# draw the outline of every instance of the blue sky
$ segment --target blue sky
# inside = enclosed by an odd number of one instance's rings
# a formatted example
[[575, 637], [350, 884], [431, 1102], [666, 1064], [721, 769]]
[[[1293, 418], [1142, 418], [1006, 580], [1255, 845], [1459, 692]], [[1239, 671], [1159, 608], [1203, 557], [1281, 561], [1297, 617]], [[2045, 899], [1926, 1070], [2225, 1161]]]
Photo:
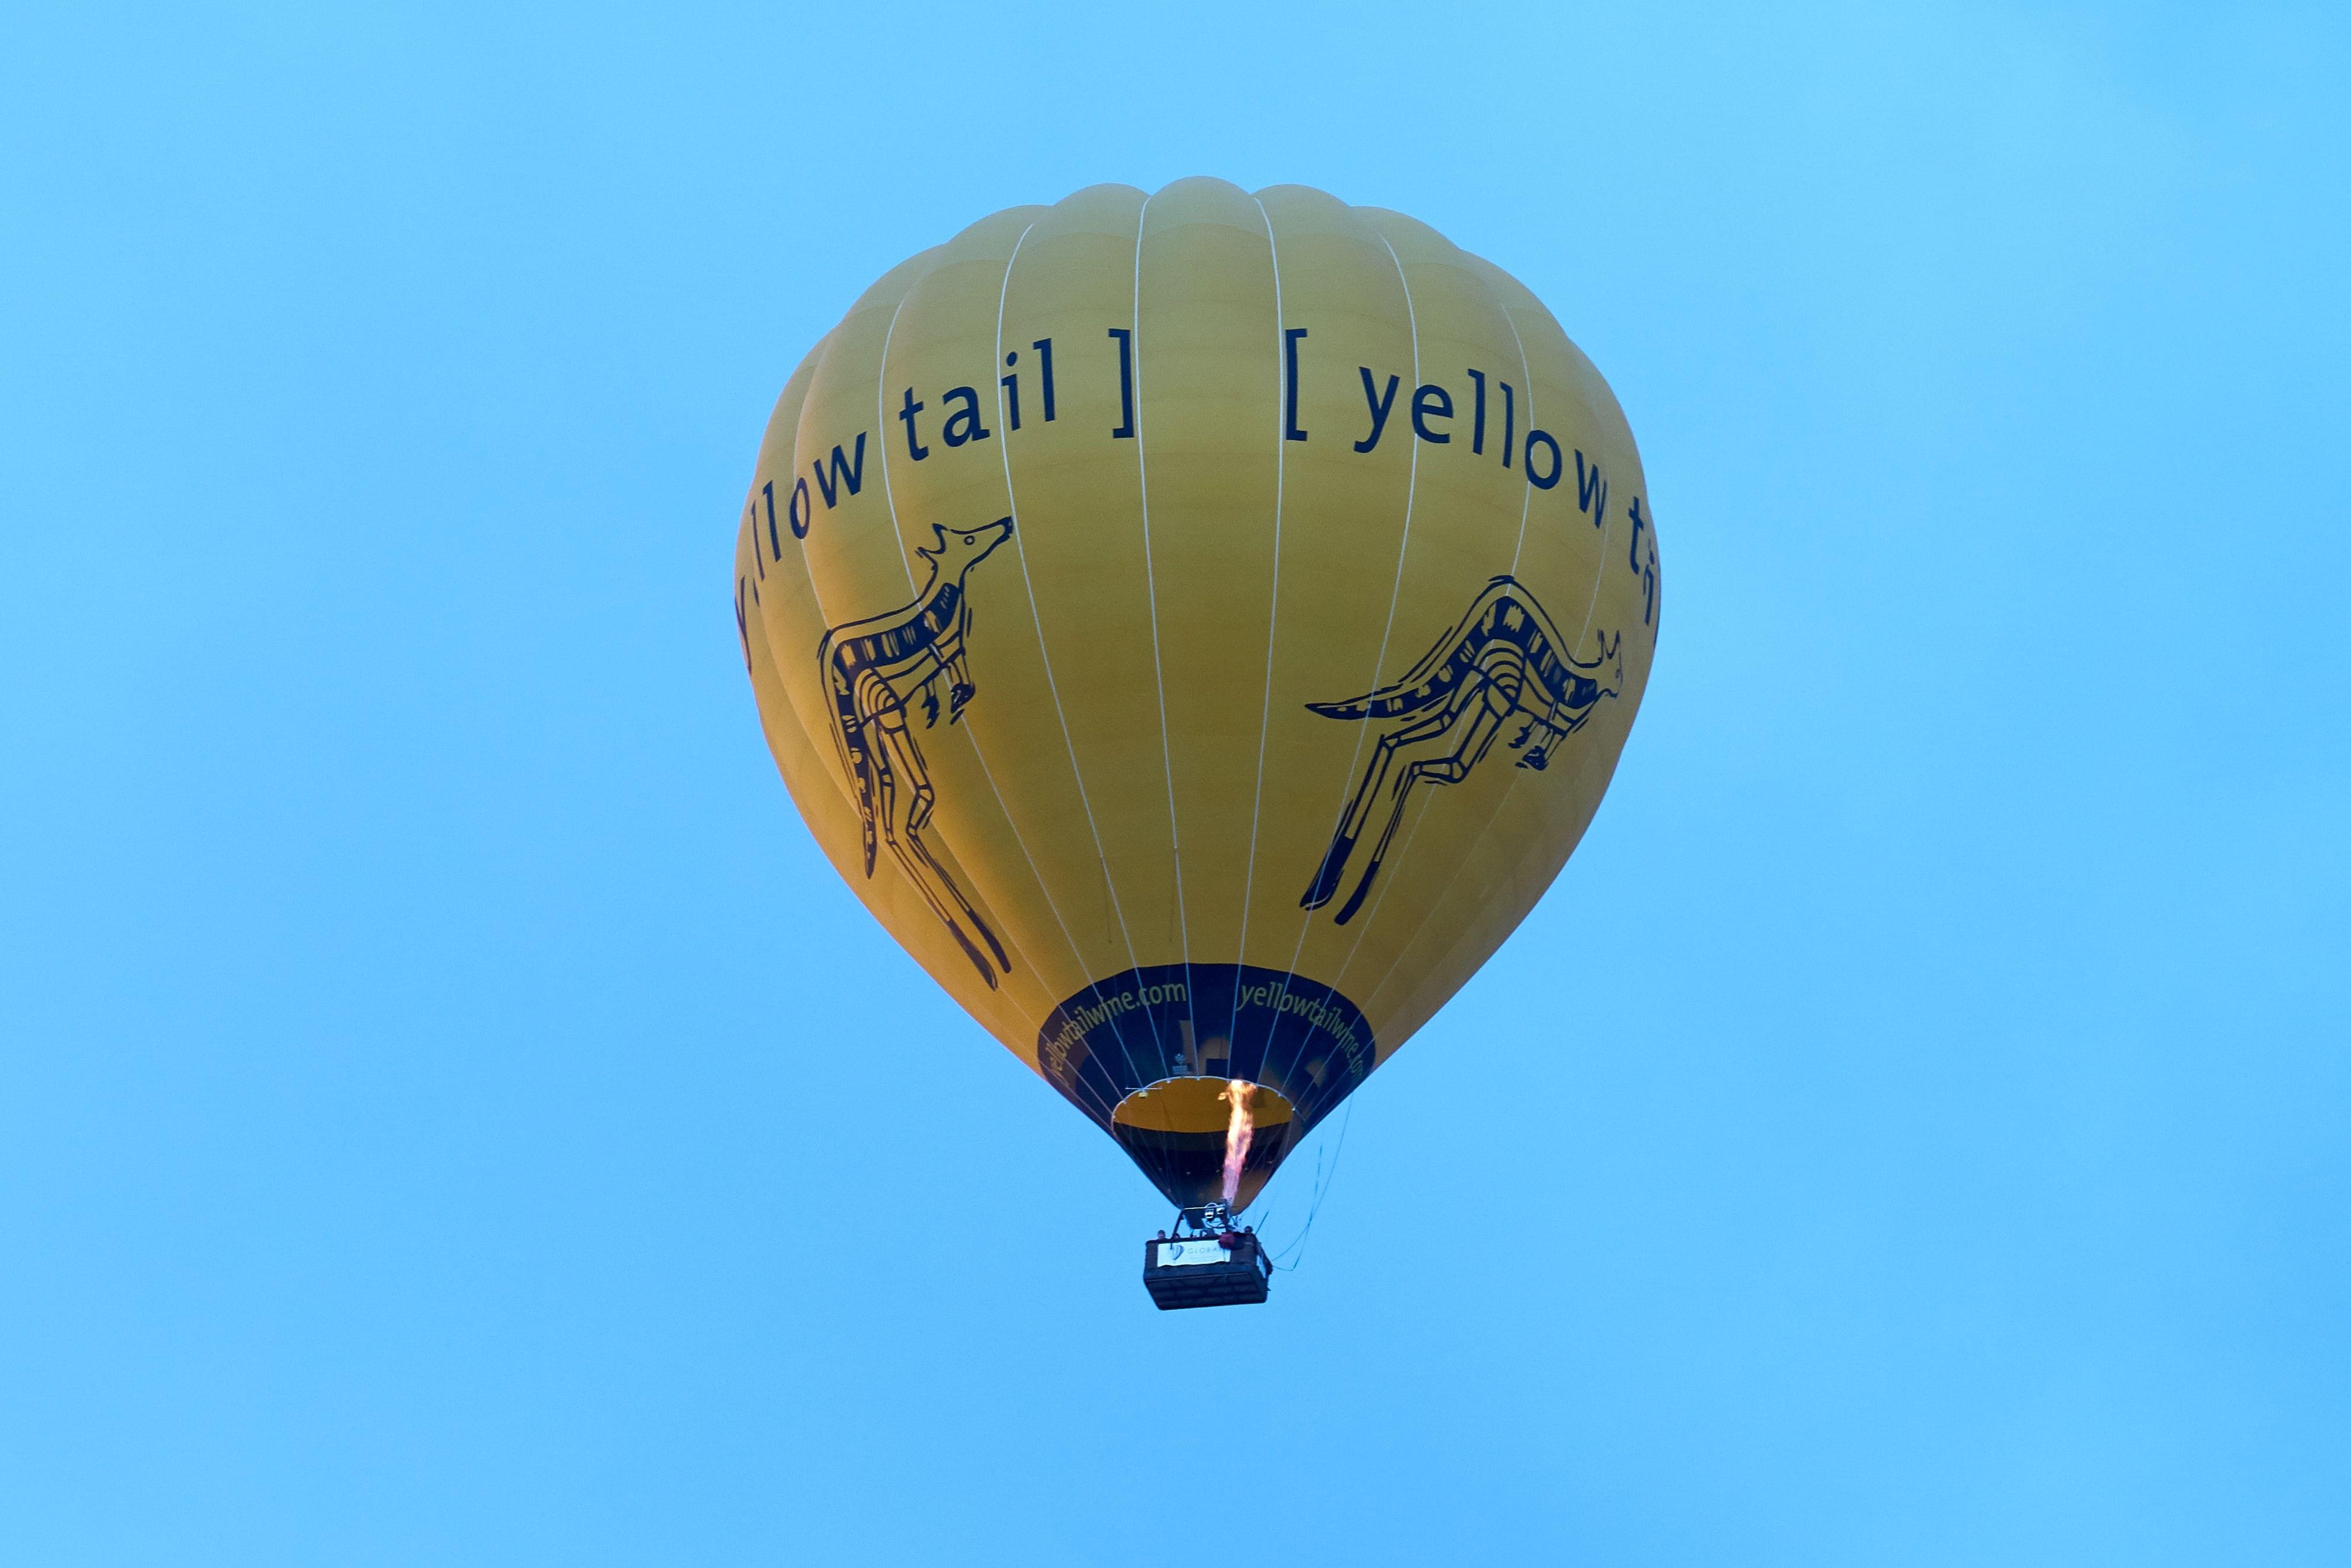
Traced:
[[[2351, 639], [2344, 616], [2351, 395], [2351, 30], [2335, 8], [2012, 5], [1047, 10], [376, 8], [246, 5], [18, 10], [0, 51], [0, 1560], [58, 1564], [532, 1564], [1509, 1561], [1599, 1564], [2337, 1563], [2351, 1559]], [[769, 402], [806, 346], [886, 267], [998, 207], [1196, 173], [1310, 184], [1417, 215], [1529, 282], [1612, 380], [1642, 442], [1671, 591], [1654, 681], [1612, 794], [1565, 876], [1478, 980], [1357, 1098], [1311, 1239], [1265, 1309], [1159, 1315], [1134, 1278], [1159, 1203], [1109, 1143], [961, 1018], [864, 917], [799, 827], [759, 743], [726, 593], [736, 511]], [[1307, 1218], [1312, 1150], [1267, 1200], [1277, 1242]], [[919, 1082], [858, 1051], [879, 1027], [931, 1066]]]

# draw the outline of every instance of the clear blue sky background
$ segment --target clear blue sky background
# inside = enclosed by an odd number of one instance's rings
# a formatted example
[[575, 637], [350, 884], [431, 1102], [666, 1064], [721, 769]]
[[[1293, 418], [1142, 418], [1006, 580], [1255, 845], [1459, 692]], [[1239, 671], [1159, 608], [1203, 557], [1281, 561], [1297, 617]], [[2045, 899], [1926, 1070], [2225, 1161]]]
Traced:
[[[1980, 5], [1374, 10], [1266, 5], [1036, 10], [376, 7], [15, 8], [0, 48], [0, 1556], [29, 1565], [1393, 1563], [2339, 1564], [2351, 1560], [2351, 33], [2339, 8]], [[1476, 983], [1362, 1094], [1304, 1262], [1264, 1309], [1161, 1316], [1134, 1278], [1160, 1204], [1112, 1146], [953, 1009], [863, 915], [800, 829], [759, 743], [726, 591], [737, 508], [769, 402], [803, 349], [887, 266], [1002, 205], [1197, 173], [1311, 184], [1416, 214], [1527, 280], [1614, 381], [1645, 447], [1670, 589], [1656, 674], [1612, 795], [1562, 883]], [[844, 1045], [888, 1026], [931, 1068], [920, 1084]], [[1278, 1240], [1306, 1218], [1311, 1150], [1269, 1199]]]

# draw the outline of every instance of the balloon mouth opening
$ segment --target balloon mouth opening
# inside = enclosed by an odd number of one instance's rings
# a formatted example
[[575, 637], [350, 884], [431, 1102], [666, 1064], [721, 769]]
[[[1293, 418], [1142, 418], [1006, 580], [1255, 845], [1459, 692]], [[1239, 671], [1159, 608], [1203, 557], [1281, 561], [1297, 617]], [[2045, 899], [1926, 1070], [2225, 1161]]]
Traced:
[[1159, 1190], [1180, 1207], [1223, 1199], [1237, 1212], [1254, 1201], [1302, 1129], [1290, 1100], [1270, 1086], [1213, 1076], [1179, 1075], [1161, 1079], [1128, 1093], [1113, 1110], [1111, 1134]]

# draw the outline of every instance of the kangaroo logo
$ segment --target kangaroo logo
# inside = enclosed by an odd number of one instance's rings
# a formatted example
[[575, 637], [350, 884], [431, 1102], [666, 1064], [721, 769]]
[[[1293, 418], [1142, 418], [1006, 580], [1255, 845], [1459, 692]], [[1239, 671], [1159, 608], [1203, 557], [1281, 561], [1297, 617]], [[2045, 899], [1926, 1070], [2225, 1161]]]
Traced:
[[1506, 721], [1517, 715], [1525, 720], [1509, 746], [1523, 752], [1517, 766], [1538, 771], [1547, 768], [1554, 745], [1586, 724], [1602, 698], [1616, 697], [1622, 683], [1621, 635], [1598, 635], [1598, 653], [1589, 663], [1575, 659], [1550, 617], [1526, 587], [1510, 576], [1498, 576], [1480, 591], [1463, 618], [1402, 678], [1363, 696], [1338, 702], [1308, 704], [1309, 711], [1338, 720], [1409, 720], [1382, 735], [1311, 886], [1300, 902], [1303, 909], [1322, 908], [1336, 894], [1353, 852], [1374, 809], [1385, 802], [1389, 813], [1360, 880], [1335, 918], [1343, 925], [1358, 912], [1373, 885], [1416, 784], [1458, 784], [1481, 761]]
[[947, 681], [950, 725], [956, 723], [975, 694], [965, 652], [972, 617], [963, 581], [972, 569], [1013, 533], [1012, 518], [1005, 517], [967, 531], [934, 526], [937, 547], [914, 552], [929, 564], [929, 576], [913, 602], [885, 613], [829, 628], [820, 642], [818, 660], [835, 706], [834, 740], [840, 762], [854, 785], [862, 823], [863, 868], [870, 880], [876, 861], [877, 833], [992, 990], [1011, 967], [1006, 951], [922, 840], [936, 801], [925, 759], [906, 720], [908, 704], [920, 697], [926, 729], [935, 727], [939, 712], [938, 683]]

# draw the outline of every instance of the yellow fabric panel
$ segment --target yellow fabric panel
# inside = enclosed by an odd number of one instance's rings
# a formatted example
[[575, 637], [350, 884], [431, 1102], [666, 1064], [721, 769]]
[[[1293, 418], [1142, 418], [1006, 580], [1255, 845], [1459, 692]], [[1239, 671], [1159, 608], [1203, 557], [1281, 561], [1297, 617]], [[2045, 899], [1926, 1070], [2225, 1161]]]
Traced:
[[1161, 756], [1136, 769], [1138, 794], [1158, 780], [1173, 803], [1179, 956], [1229, 963], [1242, 957], [1243, 898], [1257, 806], [1257, 748], [1264, 715], [1267, 664], [1264, 640], [1274, 612], [1276, 497], [1280, 466], [1279, 411], [1282, 372], [1270, 236], [1266, 215], [1248, 192], [1217, 180], [1185, 180], [1155, 193], [1144, 215], [1138, 296], [1136, 465], [1147, 482], [1153, 644]]

